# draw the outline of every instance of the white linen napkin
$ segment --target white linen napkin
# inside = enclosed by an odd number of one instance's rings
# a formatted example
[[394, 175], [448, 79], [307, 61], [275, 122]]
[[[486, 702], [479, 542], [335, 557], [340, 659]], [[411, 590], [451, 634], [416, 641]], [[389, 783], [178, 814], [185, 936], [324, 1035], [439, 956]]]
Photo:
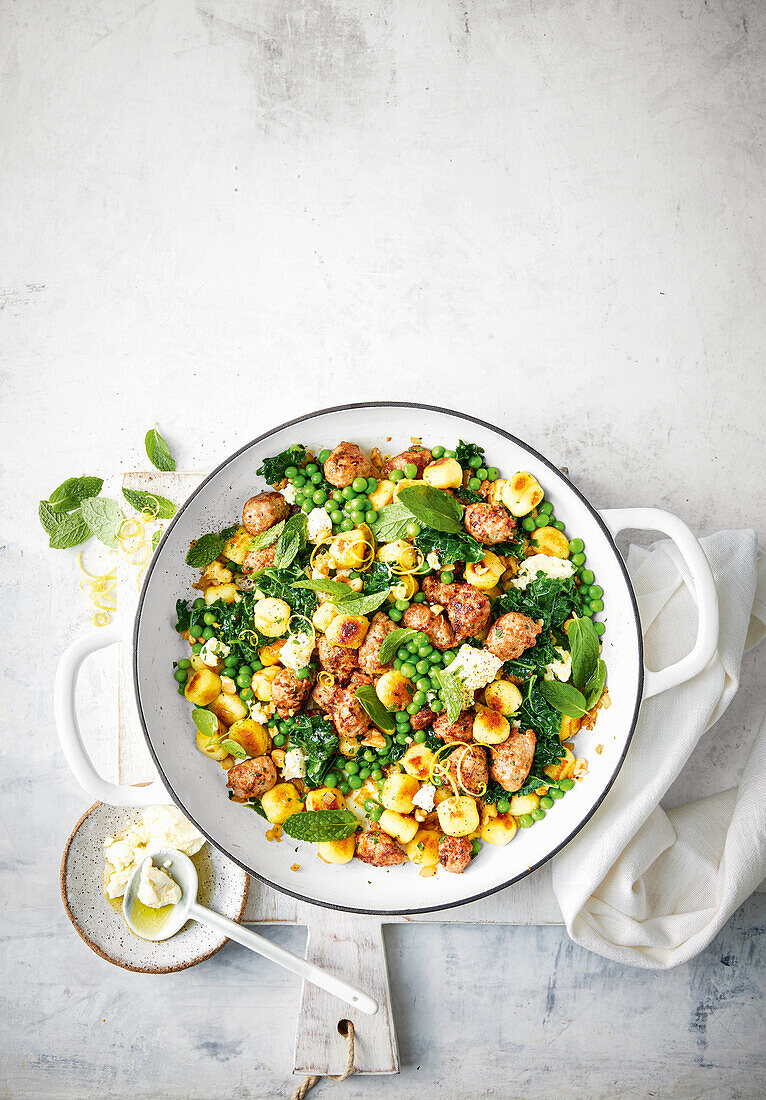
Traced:
[[[724, 531], [701, 540], [714, 574], [719, 596], [721, 620], [718, 655], [699, 676], [644, 703], [629, 752], [617, 780], [598, 811], [576, 838], [552, 861], [552, 886], [570, 935], [575, 942], [607, 958], [646, 968], [664, 969], [683, 963], [705, 947], [735, 910], [766, 878], [766, 719], [755, 738], [738, 787], [666, 812], [658, 804], [706, 730], [721, 717], [737, 690], [742, 654], [766, 635], [766, 574], [754, 531]], [[638, 600], [645, 636], [645, 654], [648, 667], [660, 668], [682, 657], [692, 647], [697, 620], [690, 579], [681, 555], [673, 543], [664, 539], [648, 549], [631, 547], [627, 562]]]

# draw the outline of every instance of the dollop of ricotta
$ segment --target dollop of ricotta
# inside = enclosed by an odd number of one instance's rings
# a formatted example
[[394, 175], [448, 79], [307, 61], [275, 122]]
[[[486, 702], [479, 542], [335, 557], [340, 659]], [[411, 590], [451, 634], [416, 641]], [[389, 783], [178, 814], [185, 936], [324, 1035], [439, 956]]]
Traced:
[[563, 682], [569, 679], [571, 672], [571, 654], [556, 645], [555, 650], [558, 655], [558, 659], [551, 662], [545, 666], [544, 680], [551, 680], [555, 678]]
[[141, 820], [132, 824], [115, 836], [107, 836], [104, 841], [104, 854], [105, 864], [104, 887], [107, 898], [113, 899], [123, 896], [128, 881], [135, 868], [146, 858], [151, 849], [174, 848], [190, 856], [198, 852], [205, 843], [205, 839], [175, 806], [154, 806], [143, 809]]
[[431, 812], [434, 808], [436, 789], [432, 784], [425, 784], [413, 795], [412, 800], [413, 805], [427, 812]]
[[280, 650], [279, 657], [281, 664], [285, 667], [295, 671], [305, 668], [309, 663], [314, 649], [314, 637], [307, 633], [296, 633], [289, 636]]
[[468, 644], [464, 643], [458, 651], [454, 661], [447, 667], [447, 671], [459, 677], [466, 689], [472, 694], [476, 691], [486, 686], [495, 679], [504, 662], [486, 649], [478, 649]]
[[142, 862], [137, 895], [139, 901], [151, 908], [160, 908], [164, 906], [176, 904], [181, 899], [182, 893], [181, 888], [163, 868], [153, 867], [152, 858], [148, 857]]
[[542, 554], [537, 554], [526, 558], [520, 566], [518, 574], [511, 582], [512, 586], [521, 589], [526, 589], [530, 582], [535, 579], [538, 572], [542, 572], [545, 576], [555, 579], [565, 579], [574, 575], [575, 567], [569, 559], [564, 559]]
[[291, 482], [288, 482], [284, 488], [280, 491], [286, 503], [291, 505], [295, 504], [296, 498], [296, 490], [294, 486]]
[[229, 655], [230, 651], [230, 647], [220, 639], [211, 636], [203, 645], [199, 653], [200, 657], [205, 664], [211, 667], [215, 667], [218, 661]]
[[324, 508], [318, 507], [308, 513], [307, 520], [307, 532], [309, 541], [314, 544], [318, 544], [325, 538], [332, 534], [332, 522], [328, 513]]
[[303, 778], [306, 772], [306, 759], [303, 750], [299, 748], [291, 748], [285, 755], [284, 764], [282, 770], [283, 779], [287, 780]]

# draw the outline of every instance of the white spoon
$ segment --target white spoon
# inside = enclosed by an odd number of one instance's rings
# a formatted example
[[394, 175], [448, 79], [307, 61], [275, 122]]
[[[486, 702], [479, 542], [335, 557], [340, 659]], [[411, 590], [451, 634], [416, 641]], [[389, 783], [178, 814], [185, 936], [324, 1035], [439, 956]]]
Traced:
[[[239, 924], [197, 902], [198, 876], [192, 861], [184, 854], [171, 848], [152, 851], [151, 858], [154, 865], [166, 871], [181, 889], [181, 899], [170, 908], [164, 920], [150, 928], [138, 919], [137, 905], [141, 863], [136, 868], [128, 881], [123, 900], [123, 916], [129, 928], [143, 939], [154, 941], [162, 941], [176, 934], [190, 918], [198, 921], [322, 988], [347, 1003], [370, 1015], [378, 1011], [379, 1005], [374, 999], [348, 983]], [[163, 867], [169, 861], [171, 867]]]

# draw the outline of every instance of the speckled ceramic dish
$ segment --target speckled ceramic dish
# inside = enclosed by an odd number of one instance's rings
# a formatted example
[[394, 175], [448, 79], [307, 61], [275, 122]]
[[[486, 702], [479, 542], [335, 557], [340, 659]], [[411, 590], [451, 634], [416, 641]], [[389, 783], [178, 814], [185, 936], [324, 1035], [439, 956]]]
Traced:
[[[168, 973], [185, 969], [210, 958], [227, 942], [226, 938], [199, 923], [190, 920], [172, 939], [159, 942], [144, 941], [130, 932], [122, 917], [121, 906], [106, 899], [103, 888], [104, 857], [102, 847], [105, 836], [115, 834], [140, 818], [140, 808], [116, 807], [96, 802], [79, 820], [67, 842], [62, 859], [60, 877], [62, 898], [66, 911], [76, 930], [89, 947], [107, 961], [126, 969], [143, 973]], [[199, 878], [199, 902], [236, 921], [242, 919], [248, 895], [248, 876], [243, 870], [207, 843], [193, 859]]]

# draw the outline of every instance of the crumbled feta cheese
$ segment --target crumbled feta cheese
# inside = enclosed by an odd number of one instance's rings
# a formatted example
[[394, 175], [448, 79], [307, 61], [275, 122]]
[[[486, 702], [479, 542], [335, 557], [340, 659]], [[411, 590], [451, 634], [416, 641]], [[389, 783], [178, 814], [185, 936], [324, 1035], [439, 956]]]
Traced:
[[305, 668], [309, 663], [314, 649], [314, 639], [312, 635], [305, 633], [296, 633], [289, 636], [280, 650], [279, 657], [281, 664], [285, 667], [295, 671]]
[[293, 484], [288, 481], [287, 485], [280, 491], [286, 503], [291, 505], [295, 504], [296, 498], [296, 490]]
[[249, 705], [249, 717], [255, 721], [263, 724], [267, 723], [274, 713], [275, 708], [273, 704], [260, 702], [254, 699]]
[[328, 513], [324, 508], [318, 507], [308, 513], [307, 522], [307, 532], [309, 541], [316, 545], [327, 537], [332, 534], [332, 522]]
[[413, 805], [423, 810], [428, 813], [432, 811], [434, 807], [436, 788], [430, 784], [426, 784], [419, 789], [412, 798]]
[[542, 554], [537, 554], [529, 557], [524, 560], [515, 579], [510, 582], [516, 588], [525, 589], [531, 581], [535, 579], [537, 573], [542, 572], [545, 576], [555, 579], [564, 579], [573, 575], [575, 568], [572, 562], [568, 559], [564, 559]]
[[556, 645], [555, 650], [560, 658], [551, 662], [545, 666], [544, 680], [548, 680], [557, 679], [564, 682], [568, 680], [571, 672], [571, 654]]
[[448, 667], [448, 671], [457, 675], [470, 693], [486, 686], [496, 678], [498, 672], [504, 662], [486, 649], [479, 649], [467, 644], [463, 644], [458, 651], [456, 658]]
[[430, 568], [436, 570], [441, 569], [441, 560], [437, 551], [432, 551], [426, 556], [426, 561]]
[[231, 648], [218, 638], [212, 637], [205, 642], [200, 650], [199, 655], [203, 662], [210, 667], [215, 667], [219, 659], [222, 659], [229, 655]]
[[282, 770], [282, 775], [285, 780], [295, 779], [304, 777], [306, 773], [306, 762], [305, 755], [302, 749], [298, 748], [293, 748], [286, 753]]
[[139, 900], [148, 907], [155, 908], [176, 904], [181, 899], [182, 891], [178, 884], [161, 868], [154, 867], [150, 856], [142, 863], [137, 895]]

